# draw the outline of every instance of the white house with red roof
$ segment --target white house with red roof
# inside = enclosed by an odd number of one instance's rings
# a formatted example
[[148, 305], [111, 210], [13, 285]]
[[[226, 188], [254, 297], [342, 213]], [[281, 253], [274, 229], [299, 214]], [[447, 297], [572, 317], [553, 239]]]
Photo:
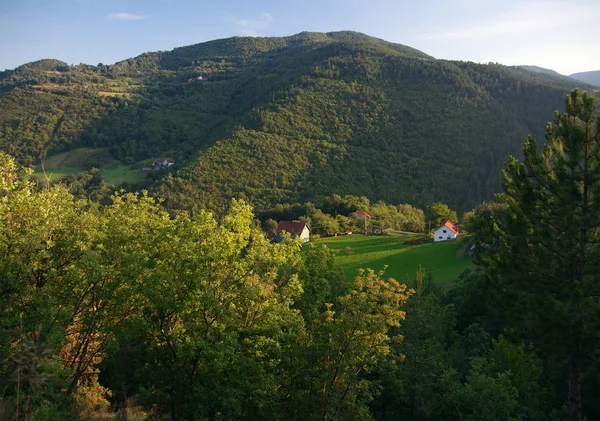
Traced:
[[448, 220], [434, 231], [434, 242], [446, 241], [455, 239], [458, 235], [458, 228], [449, 220]]

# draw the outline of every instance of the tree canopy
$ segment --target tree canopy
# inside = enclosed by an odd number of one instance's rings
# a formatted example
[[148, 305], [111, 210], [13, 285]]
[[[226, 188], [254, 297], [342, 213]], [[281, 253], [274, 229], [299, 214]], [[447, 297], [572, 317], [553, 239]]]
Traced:
[[548, 124], [546, 142], [541, 151], [532, 137], [527, 138], [524, 148], [524, 157], [522, 161], [512, 158], [506, 166], [504, 187], [507, 207], [504, 218], [500, 219], [498, 247], [493, 247], [491, 254], [496, 282], [505, 295], [506, 307], [511, 309], [510, 318], [518, 332], [533, 343], [548, 363], [552, 362], [554, 374], [565, 381], [570, 420], [582, 420], [582, 394], [595, 393], [582, 388], [582, 372], [597, 359], [598, 339], [594, 333], [598, 328], [600, 309], [598, 289], [600, 277], [597, 261], [600, 257], [600, 250], [597, 236], [600, 223], [600, 151], [599, 123], [594, 96], [574, 90], [567, 98], [565, 112], [561, 114], [557, 113], [553, 123]]

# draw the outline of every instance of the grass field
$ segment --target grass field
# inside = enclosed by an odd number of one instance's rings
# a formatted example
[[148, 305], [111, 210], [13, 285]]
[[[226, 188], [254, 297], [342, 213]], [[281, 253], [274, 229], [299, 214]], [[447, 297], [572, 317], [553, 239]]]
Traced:
[[[70, 175], [82, 172], [86, 172], [89, 167], [88, 163], [93, 163], [95, 159], [105, 160], [103, 156], [107, 153], [104, 149], [94, 148], [80, 148], [67, 152], [59, 153], [46, 158], [43, 165], [38, 165], [33, 174], [35, 176], [41, 179], [45, 179], [44, 172], [51, 181], [55, 181]], [[132, 167], [113, 160], [106, 160], [108, 162], [99, 166], [100, 173], [108, 184], [118, 185], [124, 182], [136, 183], [143, 180], [145, 176], [139, 168], [132, 168]]]
[[146, 176], [138, 169], [132, 169], [130, 166], [118, 163], [112, 163], [100, 168], [100, 171], [103, 177], [108, 184], [118, 185], [124, 182], [134, 183], [142, 181]]
[[[413, 279], [420, 265], [427, 273], [431, 274], [435, 282], [442, 285], [446, 285], [456, 280], [461, 272], [472, 267], [472, 259], [463, 256], [464, 242], [460, 240], [409, 246], [402, 243], [416, 236], [405, 235], [370, 236], [359, 234], [353, 234], [344, 236], [315, 239], [313, 243], [326, 245], [337, 252], [336, 257], [336, 265], [342, 267], [348, 280], [353, 279], [358, 268], [369, 268], [380, 271], [387, 264], [386, 276], [404, 282]], [[347, 246], [354, 250], [351, 255], [346, 256], [344, 250]]]

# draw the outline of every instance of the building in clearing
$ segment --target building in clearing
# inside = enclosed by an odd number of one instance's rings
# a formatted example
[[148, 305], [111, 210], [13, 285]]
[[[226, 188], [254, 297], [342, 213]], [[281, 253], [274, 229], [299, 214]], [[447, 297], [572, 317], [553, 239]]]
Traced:
[[275, 241], [278, 242], [283, 238], [281, 234], [285, 231], [290, 234], [292, 238], [300, 238], [303, 244], [310, 240], [310, 230], [307, 224], [302, 222], [280, 221], [275, 231], [276, 236]]
[[446, 241], [455, 239], [458, 235], [458, 228], [449, 220], [448, 220], [434, 231], [434, 242]]
[[174, 165], [174, 161], [166, 159], [159, 159], [153, 163], [153, 165], [155, 168], [156, 169], [163, 169], [168, 168]]

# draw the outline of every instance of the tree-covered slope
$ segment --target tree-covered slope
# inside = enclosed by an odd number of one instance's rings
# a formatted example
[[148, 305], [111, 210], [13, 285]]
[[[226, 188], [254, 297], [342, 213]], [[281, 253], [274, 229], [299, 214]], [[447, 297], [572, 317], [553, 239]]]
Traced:
[[553, 76], [562, 76], [562, 75], [554, 70], [545, 68], [543, 67], [532, 65], [520, 65], [522, 66], [517, 66], [517, 67], [534, 72], [536, 72], [546, 74]]
[[357, 33], [347, 31], [331, 33], [305, 33], [279, 38], [235, 37], [179, 48], [166, 52], [149, 53], [108, 66], [67, 66], [59, 61], [43, 60], [0, 74], [0, 147], [26, 163], [34, 163], [45, 154], [80, 146], [108, 147], [113, 157], [129, 162], [167, 153], [177, 161], [177, 170], [150, 186], [171, 208], [200, 208], [223, 209], [231, 197], [244, 197], [260, 210], [278, 202], [310, 201], [333, 193], [365, 195], [372, 199], [420, 205], [442, 200], [458, 210], [467, 210], [499, 189], [499, 169], [509, 154], [517, 154], [527, 133], [542, 137], [541, 129], [563, 102], [564, 95], [573, 87], [569, 80], [518, 68], [437, 60], [417, 50]]

